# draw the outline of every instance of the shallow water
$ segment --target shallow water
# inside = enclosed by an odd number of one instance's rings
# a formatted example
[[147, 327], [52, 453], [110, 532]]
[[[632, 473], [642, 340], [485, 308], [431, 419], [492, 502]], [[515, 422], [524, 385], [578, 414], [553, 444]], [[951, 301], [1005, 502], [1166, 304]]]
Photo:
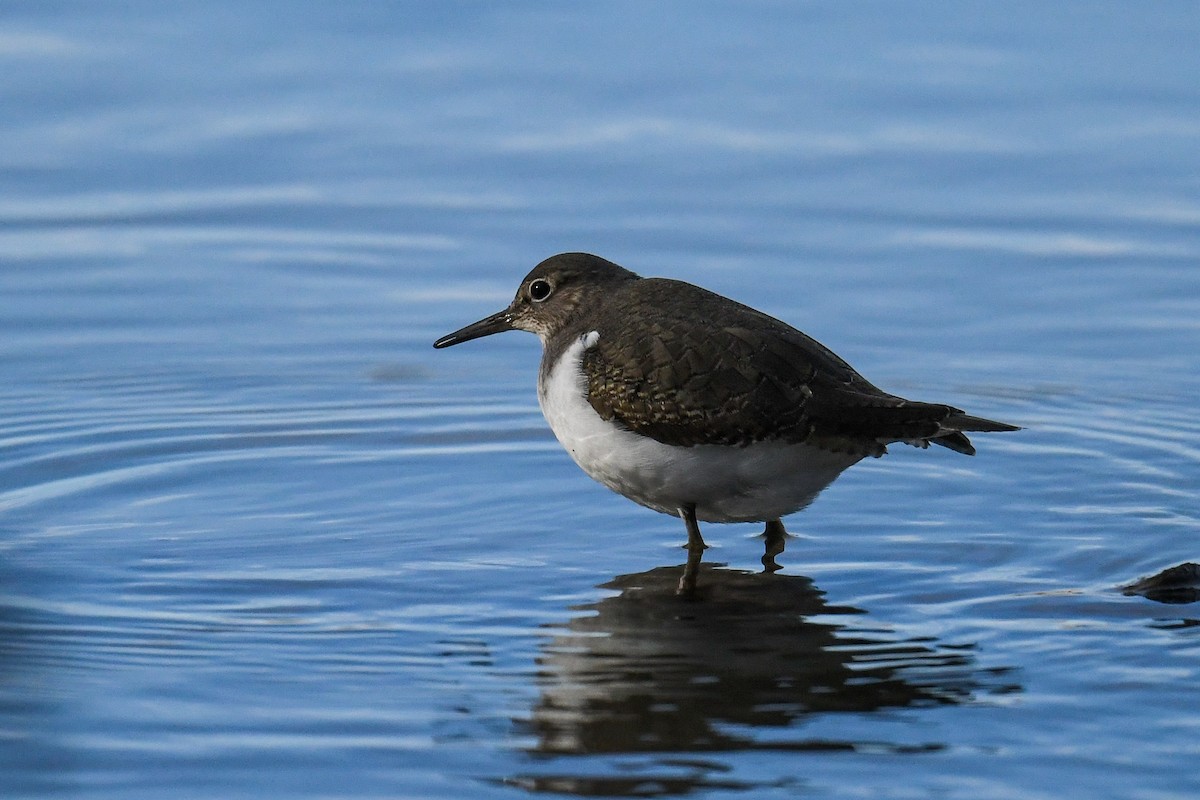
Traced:
[[[1196, 397], [1200, 389], [1199, 19], [1189, 3], [1125, 9], [1084, 4], [858, 6], [641, 4], [274, 5], [210, 3], [11, 6], [0, 21], [0, 585], [0, 795], [8, 797], [518, 797], [533, 793], [594, 796], [913, 797], [1190, 797], [1200, 793], [1200, 612], [1192, 592], [1125, 594], [1132, 581], [1200, 558]], [[595, 251], [638, 271], [690, 280], [769, 311], [821, 339], [883, 388], [1023, 425], [1019, 434], [977, 436], [978, 457], [903, 448], [854, 468], [797, 517], [779, 574], [762, 574], [757, 526], [712, 526], [698, 600], [677, 599], [683, 527], [594, 486], [556, 445], [535, 405], [536, 338], [514, 333], [435, 353], [432, 339], [501, 307], [534, 262], [566, 249]]]

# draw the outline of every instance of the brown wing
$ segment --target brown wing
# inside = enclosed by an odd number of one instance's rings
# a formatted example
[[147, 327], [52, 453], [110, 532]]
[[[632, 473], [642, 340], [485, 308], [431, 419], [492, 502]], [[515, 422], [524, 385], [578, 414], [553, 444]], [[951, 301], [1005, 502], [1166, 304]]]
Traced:
[[807, 443], [832, 451], [881, 456], [890, 440], [924, 445], [931, 441], [965, 453], [974, 452], [961, 430], [1012, 428], [976, 428], [953, 425], [956, 420], [1002, 425], [966, 416], [950, 406], [912, 402], [880, 391], [820, 343], [778, 320], [688, 284], [648, 278], [631, 287], [629, 302], [639, 312], [598, 326], [599, 339], [583, 356], [589, 402], [602, 418], [617, 421], [629, 429], [668, 444], [686, 446], [702, 444], [743, 445], [765, 439]]

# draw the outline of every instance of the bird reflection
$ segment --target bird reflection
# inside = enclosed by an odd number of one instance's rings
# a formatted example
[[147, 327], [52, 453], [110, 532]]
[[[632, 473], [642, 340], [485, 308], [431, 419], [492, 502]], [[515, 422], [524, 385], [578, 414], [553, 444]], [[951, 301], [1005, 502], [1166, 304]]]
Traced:
[[[575, 609], [589, 614], [576, 617], [541, 647], [538, 698], [529, 721], [534, 754], [689, 753], [762, 749], [808, 750], [857, 749], [857, 742], [796, 737], [801, 722], [815, 714], [965, 703], [981, 691], [1012, 691], [1001, 671], [977, 669], [971, 645], [951, 646], [930, 638], [906, 638], [865, 622], [863, 610], [828, 604], [809, 578], [773, 573], [752, 573], [701, 564], [697, 590], [686, 598], [675, 594], [683, 567], [666, 567], [616, 578], [602, 587], [618, 594]], [[611, 793], [594, 778], [572, 778], [559, 774], [542, 778], [527, 776], [517, 782], [532, 790], [600, 794]]]

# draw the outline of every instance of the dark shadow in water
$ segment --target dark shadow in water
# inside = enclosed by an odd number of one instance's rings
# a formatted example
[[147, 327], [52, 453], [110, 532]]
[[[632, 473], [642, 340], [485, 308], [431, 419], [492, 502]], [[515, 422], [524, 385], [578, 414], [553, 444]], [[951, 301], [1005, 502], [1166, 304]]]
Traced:
[[1137, 581], [1120, 589], [1127, 596], [1139, 595], [1156, 602], [1167, 604], [1188, 604], [1200, 601], [1200, 564], [1186, 562]]
[[[46, 647], [46, 639], [53, 637], [53, 629], [44, 617], [12, 604], [8, 596], [0, 596], [0, 730], [5, 731], [0, 748], [0, 797], [62, 796], [76, 790], [77, 764], [59, 729], [60, 720], [71, 718], [62, 697], [70, 690], [47, 680], [47, 661], [58, 656]], [[0, 592], [31, 583], [28, 575], [15, 573], [0, 561]]]
[[[741, 751], [861, 751], [918, 752], [941, 749], [942, 743], [904, 744], [805, 737], [801, 725], [813, 715], [961, 704], [980, 694], [1018, 691], [1006, 669], [978, 669], [971, 644], [947, 645], [930, 638], [905, 638], [879, 626], [871, 627], [859, 609], [829, 605], [808, 577], [746, 572], [702, 565], [698, 591], [690, 599], [675, 596], [683, 567], [662, 567], [646, 573], [618, 577], [603, 587], [620, 593], [574, 610], [594, 612], [574, 619], [542, 646], [539, 698], [526, 725], [536, 742], [529, 750], [534, 756], [675, 754], [656, 761], [662, 777], [604, 771], [590, 777], [553, 770], [506, 780], [531, 791], [600, 796], [659, 796], [683, 794], [699, 788], [753, 788], [721, 777], [728, 767], [698, 754]], [[546, 766], [579, 767], [584, 762], [556, 763], [552, 757]]]

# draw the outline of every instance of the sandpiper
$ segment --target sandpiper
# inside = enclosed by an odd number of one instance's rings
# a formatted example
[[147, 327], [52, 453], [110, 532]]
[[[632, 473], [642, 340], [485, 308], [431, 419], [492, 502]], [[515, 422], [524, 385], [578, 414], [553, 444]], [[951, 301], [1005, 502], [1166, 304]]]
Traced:
[[912, 401], [881, 391], [821, 343], [781, 321], [725, 297], [681, 281], [643, 277], [595, 255], [565, 252], [542, 261], [523, 279], [512, 303], [505, 309], [436, 340], [437, 349], [512, 329], [535, 332], [544, 344], [538, 382], [538, 402], [554, 434], [584, 472], [613, 491], [656, 511], [681, 517], [687, 528], [688, 566], [680, 583], [680, 593], [691, 592], [705, 545], [697, 522], [766, 522], [764, 567], [778, 570], [774, 557], [783, 552], [786, 533], [781, 518], [804, 508], [843, 471], [865, 457], [879, 457], [896, 441], [924, 448], [933, 443], [970, 456], [976, 452], [964, 432], [1014, 431], [1018, 427], [974, 416], [948, 405]]

